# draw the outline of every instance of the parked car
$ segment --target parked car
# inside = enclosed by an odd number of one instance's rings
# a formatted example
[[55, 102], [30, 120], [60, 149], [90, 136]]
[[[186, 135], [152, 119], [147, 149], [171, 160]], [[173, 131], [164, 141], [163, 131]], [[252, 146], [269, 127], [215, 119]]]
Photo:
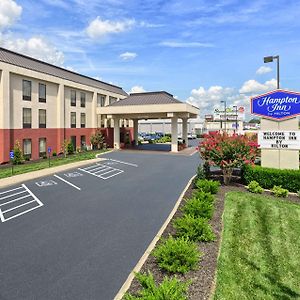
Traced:
[[188, 133], [188, 139], [196, 139], [197, 137], [197, 135], [192, 133]]

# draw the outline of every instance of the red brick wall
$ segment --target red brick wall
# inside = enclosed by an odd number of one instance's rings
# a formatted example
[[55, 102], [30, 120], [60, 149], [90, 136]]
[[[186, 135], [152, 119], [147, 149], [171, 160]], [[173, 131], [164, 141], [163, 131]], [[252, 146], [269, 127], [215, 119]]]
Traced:
[[[47, 143], [46, 147], [51, 147], [53, 152], [60, 153], [62, 150], [62, 146], [65, 134], [65, 139], [70, 140], [72, 136], [76, 136], [76, 147], [80, 147], [81, 138], [82, 134], [86, 136], [86, 144], [90, 146], [90, 136], [95, 133], [95, 129], [91, 128], [79, 128], [57, 129], [46, 128], [46, 129], [0, 129], [0, 163], [9, 162], [9, 152], [13, 149], [14, 145], [17, 140], [20, 142], [21, 148], [23, 145], [23, 139], [31, 139], [32, 143], [32, 160], [39, 159], [39, 138], [47, 138]], [[114, 132], [113, 128], [102, 128], [100, 129], [105, 138], [108, 147], [113, 147], [113, 138]], [[130, 141], [134, 140], [133, 139], [133, 128], [127, 128], [121, 128], [120, 131], [126, 133], [124, 132], [129, 132], [130, 136]]]

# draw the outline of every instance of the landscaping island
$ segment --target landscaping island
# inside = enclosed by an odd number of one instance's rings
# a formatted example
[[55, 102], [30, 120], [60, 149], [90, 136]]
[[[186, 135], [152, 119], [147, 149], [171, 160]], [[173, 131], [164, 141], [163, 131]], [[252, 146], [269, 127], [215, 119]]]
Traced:
[[[198, 168], [198, 175], [188, 188], [176, 212], [149, 256], [129, 288], [123, 299], [129, 300], [144, 299], [192, 300], [207, 299], [300, 299], [300, 271], [299, 267], [300, 255], [300, 242], [299, 238], [300, 226], [300, 171], [270, 169], [252, 166], [258, 152], [256, 143], [244, 137], [234, 136], [229, 138], [225, 136], [208, 137], [199, 147], [200, 156], [207, 162]], [[219, 169], [211, 171], [209, 165], [216, 165]], [[235, 151], [237, 143], [241, 152]]]

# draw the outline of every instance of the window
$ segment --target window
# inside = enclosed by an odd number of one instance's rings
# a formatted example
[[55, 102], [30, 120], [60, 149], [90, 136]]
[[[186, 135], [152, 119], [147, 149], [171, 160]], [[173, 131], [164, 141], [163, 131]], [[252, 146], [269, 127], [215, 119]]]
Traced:
[[39, 83], [39, 102], [44, 102], [45, 104], [46, 100], [46, 85], [41, 83]]
[[80, 94], [80, 99], [81, 107], [85, 107], [86, 105], [86, 94], [82, 92]]
[[23, 80], [23, 100], [30, 101], [31, 101], [31, 81], [25, 80]]
[[104, 107], [105, 105], [106, 96], [101, 94], [98, 94], [97, 99], [97, 107]]
[[76, 112], [71, 112], [71, 128], [76, 128]]
[[45, 157], [46, 155], [46, 138], [40, 138], [39, 141], [39, 157]]
[[117, 101], [117, 98], [113, 97], [110, 96], [109, 99], [109, 105], [110, 105]]
[[31, 108], [23, 108], [23, 128], [31, 128], [31, 118], [32, 120], [31, 113]]
[[86, 136], [84, 135], [80, 137], [81, 145], [81, 149], [85, 149], [86, 147]]
[[24, 139], [23, 142], [23, 150], [24, 158], [26, 159], [30, 159], [31, 157], [32, 150], [32, 146], [31, 139]]
[[71, 90], [71, 106], [76, 106], [76, 91], [75, 90]]
[[39, 128], [46, 128], [46, 110], [42, 109], [39, 109]]
[[81, 113], [81, 128], [85, 128], [86, 124], [86, 114], [85, 113]]

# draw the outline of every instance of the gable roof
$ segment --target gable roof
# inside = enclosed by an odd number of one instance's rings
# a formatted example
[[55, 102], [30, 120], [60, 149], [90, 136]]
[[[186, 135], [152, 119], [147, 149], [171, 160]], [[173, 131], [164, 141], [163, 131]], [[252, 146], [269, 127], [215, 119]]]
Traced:
[[182, 102], [176, 99], [170, 94], [164, 91], [157, 91], [159, 92], [155, 92], [133, 93], [128, 96], [128, 97], [117, 102], [112, 103], [110, 106], [119, 106], [138, 105], [148, 105], [163, 104], [167, 104], [182, 103]]
[[31, 57], [8, 50], [0, 47], [0, 61], [10, 64], [50, 75], [78, 83], [96, 88], [102, 89], [108, 91], [126, 96], [127, 94], [121, 87], [106, 83], [84, 75], [79, 74], [57, 66], [35, 59]]

